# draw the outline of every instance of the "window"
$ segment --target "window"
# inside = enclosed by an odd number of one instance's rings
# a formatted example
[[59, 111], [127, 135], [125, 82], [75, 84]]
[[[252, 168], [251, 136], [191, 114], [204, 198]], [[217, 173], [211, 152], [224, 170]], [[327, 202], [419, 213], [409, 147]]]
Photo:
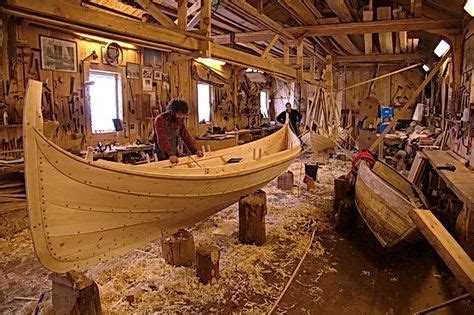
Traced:
[[198, 83], [198, 120], [200, 123], [203, 122], [210, 122], [211, 120], [211, 98], [212, 86], [208, 84], [204, 83]]
[[260, 94], [260, 111], [263, 116], [263, 117], [268, 118], [268, 92], [266, 91], [261, 91]]
[[90, 86], [91, 125], [93, 133], [100, 133], [115, 132], [115, 129], [113, 119], [122, 119], [122, 93], [121, 89], [120, 76], [116, 73], [93, 70], [91, 70], [89, 76], [89, 81], [94, 81], [94, 84]]

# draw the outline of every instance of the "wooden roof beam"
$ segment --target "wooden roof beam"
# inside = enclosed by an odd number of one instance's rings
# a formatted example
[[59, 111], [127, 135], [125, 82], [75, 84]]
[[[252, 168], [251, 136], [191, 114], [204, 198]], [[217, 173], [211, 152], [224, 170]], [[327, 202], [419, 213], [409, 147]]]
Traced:
[[[261, 31], [246, 32], [230, 34], [214, 35], [213, 37], [214, 43], [219, 44], [231, 44], [232, 42], [237, 43], [248, 43], [258, 41], [265, 41], [270, 40], [277, 34], [272, 31], [266, 30]], [[233, 41], [232, 39], [233, 36]]]
[[433, 20], [422, 18], [411, 18], [409, 19], [397, 20], [375, 21], [357, 22], [321, 25], [317, 25], [297, 27], [288, 28], [288, 31], [296, 37], [329, 36], [355, 34], [363, 34], [385, 32], [394, 32], [439, 29], [455, 29], [461, 32], [462, 24], [462, 20], [457, 19], [437, 20]]
[[150, 0], [134, 0], [141, 8], [149, 14], [157, 21], [162, 25], [170, 27], [176, 27], [176, 26], [172, 20], [164, 13]]
[[414, 53], [408, 54], [386, 54], [360, 55], [338, 56], [333, 56], [333, 63], [373, 63], [396, 62], [414, 62], [429, 59], [433, 59], [435, 56], [432, 54], [426, 54]]
[[0, 8], [1, 12], [21, 17], [47, 25], [64, 29], [70, 31], [76, 31], [128, 42], [139, 45], [161, 49], [174, 49], [178, 51], [185, 52], [198, 56], [201, 49], [203, 41], [208, 42], [212, 57], [235, 64], [250, 67], [292, 79], [296, 78], [296, 70], [291, 68], [272, 58], [266, 59], [237, 50], [210, 42], [202, 35], [180, 30], [176, 27], [171, 28], [163, 26], [149, 24], [102, 12], [81, 6], [77, 3], [65, 0], [44, 0], [40, 1], [22, 0], [9, 0], [2, 2]]

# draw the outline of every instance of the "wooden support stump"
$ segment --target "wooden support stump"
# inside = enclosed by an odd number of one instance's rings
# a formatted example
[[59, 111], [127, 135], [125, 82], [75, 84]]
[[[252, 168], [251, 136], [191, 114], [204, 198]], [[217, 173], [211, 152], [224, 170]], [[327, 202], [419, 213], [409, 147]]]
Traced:
[[309, 164], [305, 163], [305, 175], [308, 176], [314, 180], [312, 181], [316, 181], [317, 179], [317, 173], [319, 166], [318, 164]]
[[266, 192], [259, 190], [254, 193], [239, 200], [239, 241], [244, 244], [254, 244], [259, 246], [264, 244], [266, 240], [265, 217], [267, 211], [266, 202]]
[[54, 314], [102, 314], [99, 292], [97, 284], [93, 281], [85, 276], [82, 272], [71, 271], [65, 274], [53, 273], [49, 275], [50, 280], [52, 280], [52, 303]]
[[339, 203], [343, 200], [348, 199], [353, 199], [353, 188], [351, 183], [349, 179], [344, 176], [340, 176], [334, 180], [334, 193], [335, 191], [334, 200], [334, 211], [337, 211], [339, 207]]
[[218, 247], [214, 246], [203, 246], [196, 249], [196, 273], [201, 283], [205, 284], [217, 282], [219, 278], [219, 267], [220, 251]]
[[168, 237], [161, 238], [162, 255], [166, 262], [171, 265], [176, 266], [192, 266], [195, 260], [195, 246], [193, 236], [189, 231], [183, 230], [179, 230], [178, 232]]
[[293, 186], [294, 182], [294, 175], [291, 171], [287, 171], [278, 177], [277, 182], [277, 187], [278, 189], [287, 190], [291, 190]]

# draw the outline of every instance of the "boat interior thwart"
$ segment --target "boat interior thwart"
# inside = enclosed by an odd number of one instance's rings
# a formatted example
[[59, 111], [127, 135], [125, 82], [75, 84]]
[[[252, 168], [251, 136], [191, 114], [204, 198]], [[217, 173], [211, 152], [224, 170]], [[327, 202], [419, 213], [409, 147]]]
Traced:
[[355, 187], [355, 199], [358, 210], [360, 214], [366, 223], [383, 247], [389, 248], [406, 243], [410, 243], [418, 241], [422, 237], [417, 227], [408, 214], [415, 208], [421, 208], [428, 209], [428, 203], [422, 193], [411, 183], [403, 176], [394, 169], [382, 162], [377, 161], [372, 170], [366, 162], [361, 162], [358, 169]]
[[28, 208], [35, 252], [40, 262], [47, 268], [55, 272], [66, 272], [73, 269], [79, 269], [116, 256], [200, 221], [238, 201], [240, 197], [252, 193], [285, 171], [300, 152], [300, 143], [287, 124], [276, 133], [252, 143], [208, 153], [203, 158], [183, 157], [175, 167], [167, 161], [137, 165], [129, 165], [106, 161], [89, 161], [68, 153], [47, 139], [43, 134], [41, 106], [42, 82], [30, 80], [26, 91], [23, 126], [24, 130], [25, 170]]

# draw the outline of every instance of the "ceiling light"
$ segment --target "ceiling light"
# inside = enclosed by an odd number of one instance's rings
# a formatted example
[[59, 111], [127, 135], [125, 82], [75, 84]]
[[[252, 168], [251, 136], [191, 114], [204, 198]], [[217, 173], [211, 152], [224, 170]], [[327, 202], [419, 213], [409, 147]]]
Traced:
[[450, 46], [446, 41], [442, 40], [441, 40], [435, 49], [434, 52], [438, 57], [442, 57], [450, 48]]
[[222, 66], [226, 64], [226, 62], [218, 60], [211, 58], [197, 58], [196, 61], [206, 64], [211, 65], [218, 65]]
[[425, 72], [429, 72], [430, 69], [429, 66], [428, 67], [425, 63], [422, 67]]
[[474, 0], [467, 0], [466, 5], [465, 3], [464, 9], [470, 16], [474, 17]]

